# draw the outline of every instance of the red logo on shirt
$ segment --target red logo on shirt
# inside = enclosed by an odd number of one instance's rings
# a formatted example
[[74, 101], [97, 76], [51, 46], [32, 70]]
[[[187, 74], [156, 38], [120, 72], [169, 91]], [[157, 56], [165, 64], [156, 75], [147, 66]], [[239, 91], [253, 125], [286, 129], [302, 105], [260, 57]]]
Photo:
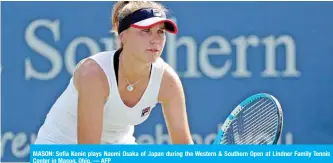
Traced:
[[148, 107], [142, 110], [142, 112], [141, 117], [146, 116], [148, 114], [149, 114], [151, 108], [149, 107]]

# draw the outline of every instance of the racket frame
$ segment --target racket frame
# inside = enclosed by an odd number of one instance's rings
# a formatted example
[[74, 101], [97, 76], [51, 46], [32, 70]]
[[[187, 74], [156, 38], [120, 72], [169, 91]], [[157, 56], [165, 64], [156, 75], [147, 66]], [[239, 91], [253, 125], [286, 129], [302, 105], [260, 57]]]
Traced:
[[268, 98], [273, 101], [274, 101], [274, 106], [278, 108], [277, 110], [278, 118], [279, 118], [277, 122], [277, 131], [271, 144], [277, 144], [282, 132], [283, 126], [283, 114], [281, 105], [277, 99], [273, 96], [267, 93], [259, 93], [249, 97], [240, 103], [229, 115], [223, 124], [216, 137], [213, 143], [214, 144], [219, 144], [228, 128], [229, 128], [231, 124], [235, 119], [238, 115], [244, 108], [246, 106], [250, 103], [258, 99], [259, 98]]

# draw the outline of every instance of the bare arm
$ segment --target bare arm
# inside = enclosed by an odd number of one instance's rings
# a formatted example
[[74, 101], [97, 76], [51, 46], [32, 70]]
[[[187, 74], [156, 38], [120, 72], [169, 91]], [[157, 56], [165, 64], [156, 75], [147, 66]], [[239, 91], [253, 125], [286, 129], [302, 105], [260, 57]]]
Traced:
[[184, 92], [182, 84], [178, 76], [171, 67], [167, 66], [163, 78], [160, 91], [159, 98], [160, 103], [161, 101], [164, 116], [166, 121], [166, 123], [171, 140], [171, 144], [193, 144], [193, 141], [190, 132], [187, 115], [186, 109], [186, 105]]
[[109, 88], [108, 84], [107, 79], [103, 71], [95, 61], [89, 59], [84, 62], [78, 66], [74, 75], [75, 86], [78, 92], [78, 108], [77, 131], [78, 144], [100, 144], [101, 142], [104, 103], [109, 93]]

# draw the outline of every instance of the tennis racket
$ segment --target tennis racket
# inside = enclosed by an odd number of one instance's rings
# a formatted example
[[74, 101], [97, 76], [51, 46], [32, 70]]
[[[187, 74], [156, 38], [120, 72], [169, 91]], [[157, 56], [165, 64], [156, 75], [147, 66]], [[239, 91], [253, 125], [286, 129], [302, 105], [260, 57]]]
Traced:
[[269, 94], [265, 93], [260, 93], [251, 96], [246, 99], [239, 104], [231, 113], [227, 118], [221, 128], [217, 135], [213, 144], [277, 144], [281, 134], [283, 126], [283, 114], [281, 106], [278, 100], [273, 96]]

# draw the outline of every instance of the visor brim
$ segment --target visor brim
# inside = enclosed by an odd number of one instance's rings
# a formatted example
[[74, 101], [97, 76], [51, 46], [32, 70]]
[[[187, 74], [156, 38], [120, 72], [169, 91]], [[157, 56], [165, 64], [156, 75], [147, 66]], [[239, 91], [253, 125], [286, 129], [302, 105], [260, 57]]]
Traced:
[[169, 33], [176, 34], [178, 32], [178, 28], [176, 24], [176, 23], [169, 19], [158, 17], [152, 17], [154, 18], [149, 18], [138, 22], [131, 25], [131, 27], [135, 28], [144, 29], [150, 28], [158, 24], [163, 23], [165, 24], [165, 27], [166, 31], [171, 32]]

